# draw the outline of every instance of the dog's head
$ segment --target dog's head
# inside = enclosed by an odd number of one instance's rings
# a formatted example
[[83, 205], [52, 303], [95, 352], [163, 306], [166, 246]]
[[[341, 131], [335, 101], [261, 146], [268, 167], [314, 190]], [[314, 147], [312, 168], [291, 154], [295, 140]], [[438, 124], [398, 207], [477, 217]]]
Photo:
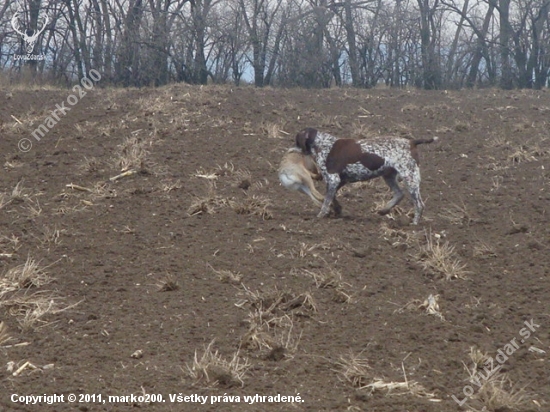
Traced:
[[317, 130], [313, 128], [305, 128], [296, 135], [295, 140], [296, 147], [300, 148], [303, 154], [308, 155], [312, 154], [311, 149], [317, 135]]

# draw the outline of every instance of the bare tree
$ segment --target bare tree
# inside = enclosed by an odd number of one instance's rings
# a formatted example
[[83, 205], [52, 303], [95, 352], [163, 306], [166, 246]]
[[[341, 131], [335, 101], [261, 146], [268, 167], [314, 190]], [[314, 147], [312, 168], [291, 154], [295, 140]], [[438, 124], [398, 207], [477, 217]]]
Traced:
[[212, 33], [211, 39], [210, 51], [208, 55], [209, 69], [212, 78], [215, 83], [224, 83], [232, 79], [235, 84], [239, 85], [245, 69], [246, 41], [247, 36], [242, 16], [242, 11], [240, 7], [234, 3], [222, 3], [214, 10], [210, 25]]
[[[266, 73], [267, 63], [269, 57], [269, 49], [272, 43], [274, 46], [272, 52], [271, 58], [276, 58], [281, 37], [283, 33], [285, 22], [284, 17], [279, 20], [279, 26], [274, 41], [272, 39], [273, 35], [274, 23], [277, 22], [276, 17], [281, 13], [283, 2], [279, 1], [274, 2], [267, 0], [238, 0], [242, 11], [243, 19], [249, 35], [249, 40], [252, 50], [252, 65], [254, 72], [254, 85], [261, 87], [267, 84], [266, 77], [271, 77], [272, 73]], [[270, 66], [274, 67], [274, 63]]]
[[545, 52], [540, 40], [543, 35], [544, 28], [548, 21], [550, 2], [549, 0], [540, 1], [534, 0], [530, 0], [520, 4], [517, 11], [517, 17], [518, 21], [516, 30], [510, 22], [513, 44], [513, 56], [518, 72], [517, 77], [517, 86], [521, 88], [531, 87], [540, 88], [543, 86], [548, 75], [548, 65], [544, 64], [544, 56]]
[[427, 89], [438, 89], [441, 85], [441, 71], [439, 65], [439, 57], [436, 53], [436, 46], [439, 33], [435, 18], [435, 14], [438, 8], [439, 0], [417, 0], [420, 13], [420, 27], [421, 47], [422, 59], [423, 81], [423, 87]]
[[489, 0], [487, 9], [483, 18], [481, 28], [477, 22], [481, 19], [478, 19], [473, 11], [467, 7], [469, 4], [468, 0], [464, 3], [464, 7], [460, 8], [455, 1], [446, 1], [441, 1], [451, 10], [459, 14], [461, 24], [467, 24], [469, 28], [475, 33], [476, 39], [475, 45], [471, 48], [470, 55], [470, 64], [466, 81], [466, 87], [473, 87], [476, 83], [479, 73], [479, 67], [482, 59], [485, 59], [485, 65], [487, 69], [489, 84], [494, 84], [496, 80], [496, 73], [494, 63], [489, 52], [490, 42], [488, 35], [491, 21], [492, 21], [496, 4], [496, 0]]
[[[550, 0], [173, 0], [21, 0], [0, 3], [0, 68], [17, 72], [22, 70], [67, 83], [77, 80], [93, 68], [102, 72], [103, 79], [124, 86], [163, 85], [175, 80], [199, 84], [233, 82], [238, 84], [247, 73], [252, 73], [255, 86], [274, 85], [316, 87], [351, 84], [356, 87], [374, 87], [380, 80], [393, 87], [412, 85], [429, 89], [448, 87], [495, 85], [502, 87], [541, 88], [548, 83], [550, 72]], [[12, 59], [11, 55], [29, 49], [48, 54], [48, 58], [41, 61]], [[45, 8], [51, 21], [44, 25], [40, 14]]]
[[445, 73], [445, 83], [449, 84], [452, 83], [456, 73], [456, 68], [455, 63], [457, 59], [457, 52], [460, 38], [465, 22], [465, 16], [468, 10], [469, 6], [469, 0], [464, 0], [463, 3], [462, 9], [460, 13], [460, 18], [454, 35], [452, 44], [449, 51], [447, 61]]
[[140, 39], [140, 27], [143, 16], [143, 0], [130, 0], [128, 4], [128, 9], [123, 18], [123, 25], [121, 37], [121, 41], [117, 49], [118, 54], [115, 66], [116, 74], [115, 81], [125, 86], [135, 86], [139, 85], [139, 66], [138, 51]]
[[[40, 15], [42, 6], [41, 0], [29, 0], [21, 10], [16, 9], [10, 21], [13, 29], [19, 35], [20, 53], [25, 55], [32, 54], [36, 51], [36, 45], [41, 37], [49, 21], [46, 15], [40, 19]], [[26, 61], [25, 66], [28, 67], [32, 78], [36, 77], [38, 61], [34, 59], [30, 59]], [[2, 14], [4, 14], [7, 8], [6, 4], [2, 9]]]
[[510, 0], [498, 0], [499, 22], [500, 31], [499, 46], [501, 70], [502, 74], [501, 75], [500, 86], [504, 89], [511, 89], [513, 85], [512, 69], [510, 59], [510, 40], [511, 36], [510, 13]]

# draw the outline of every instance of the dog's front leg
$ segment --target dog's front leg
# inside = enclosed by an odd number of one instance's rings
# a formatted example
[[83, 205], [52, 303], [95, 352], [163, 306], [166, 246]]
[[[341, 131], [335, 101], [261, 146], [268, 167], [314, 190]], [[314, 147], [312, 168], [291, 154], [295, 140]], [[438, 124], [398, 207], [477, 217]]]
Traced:
[[335, 199], [336, 193], [340, 186], [340, 179], [339, 175], [335, 174], [331, 174], [325, 177], [325, 181], [327, 182], [327, 188], [323, 204], [319, 213], [317, 217], [321, 218], [327, 216], [330, 210], [331, 205], [334, 203], [333, 208], [337, 216], [341, 213], [341, 208], [339, 204]]

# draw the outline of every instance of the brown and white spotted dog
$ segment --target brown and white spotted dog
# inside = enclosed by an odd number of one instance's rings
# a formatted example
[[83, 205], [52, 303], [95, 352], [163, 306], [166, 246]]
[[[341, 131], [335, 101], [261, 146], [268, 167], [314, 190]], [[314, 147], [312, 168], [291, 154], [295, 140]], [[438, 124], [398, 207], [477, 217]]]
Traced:
[[356, 182], [369, 180], [378, 177], [382, 177], [393, 192], [393, 197], [379, 213], [383, 215], [387, 213], [403, 199], [403, 193], [397, 181], [398, 174], [402, 178], [411, 196], [414, 206], [415, 214], [412, 224], [418, 224], [424, 208], [419, 189], [421, 181], [417, 145], [432, 142], [438, 138], [411, 140], [399, 137], [382, 137], [361, 140], [347, 139], [339, 139], [327, 133], [321, 132], [313, 128], [306, 128], [296, 135], [295, 144], [306, 155], [312, 155], [316, 162], [327, 185], [326, 195], [318, 217], [325, 217], [329, 212], [331, 205], [336, 215], [341, 214], [341, 207], [335, 197], [338, 190], [346, 184]]

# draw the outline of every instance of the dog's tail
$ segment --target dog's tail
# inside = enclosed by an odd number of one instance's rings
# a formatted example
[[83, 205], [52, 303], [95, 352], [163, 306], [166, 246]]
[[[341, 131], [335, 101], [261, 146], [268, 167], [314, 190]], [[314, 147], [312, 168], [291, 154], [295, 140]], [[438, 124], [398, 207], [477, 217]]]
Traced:
[[417, 145], [431, 143], [438, 140], [438, 137], [436, 136], [433, 137], [428, 139], [418, 139], [412, 140], [410, 141], [411, 147], [411, 149], [415, 149]]
[[431, 143], [438, 140], [438, 136], [434, 136], [434, 137], [427, 139], [420, 139], [410, 140], [410, 148], [412, 157], [413, 157], [417, 164], [420, 164], [419, 156], [417, 148], [417, 145]]

